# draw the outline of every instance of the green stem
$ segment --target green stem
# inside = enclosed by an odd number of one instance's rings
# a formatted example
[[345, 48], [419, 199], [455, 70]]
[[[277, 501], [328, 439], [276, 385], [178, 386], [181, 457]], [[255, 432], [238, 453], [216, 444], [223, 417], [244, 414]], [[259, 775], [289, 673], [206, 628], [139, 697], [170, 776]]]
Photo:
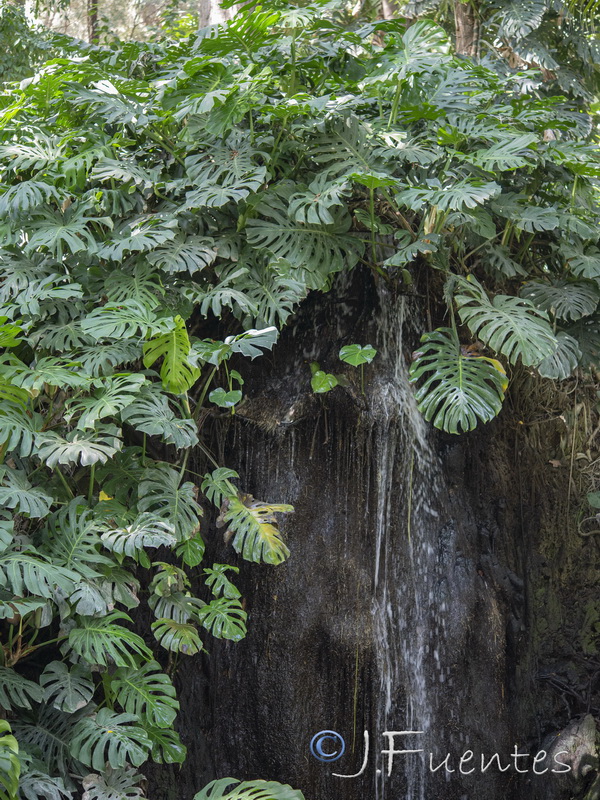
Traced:
[[162, 136], [154, 131], [153, 132], [150, 128], [147, 132], [150, 138], [168, 152], [171, 154], [174, 159], [178, 163], [182, 166], [185, 166], [185, 162], [176, 154], [172, 147], [167, 144]]
[[189, 453], [191, 448], [187, 448], [185, 451], [183, 460], [179, 475], [180, 481], [182, 480], [185, 474], [186, 469], [189, 456]]
[[291, 48], [291, 57], [292, 67], [288, 92], [288, 96], [293, 95], [295, 91], [296, 73], [296, 30], [294, 27], [294, 33], [292, 37]]
[[69, 486], [59, 466], [58, 468], [57, 466], [56, 471], [68, 495], [73, 499], [75, 495]]
[[192, 417], [196, 422], [203, 406], [204, 401], [209, 387], [211, 383], [213, 378], [218, 370], [218, 366], [215, 366], [211, 372], [206, 380]]
[[398, 79], [397, 87], [396, 89], [391, 108], [387, 126], [388, 130], [391, 128], [392, 124], [395, 124], [397, 115], [398, 109], [402, 88], [402, 83], [401, 79]]
[[95, 468], [96, 464], [94, 462], [91, 466], [88, 493], [88, 505], [92, 505], [94, 485], [95, 479]]
[[372, 186], [369, 190], [369, 203], [370, 225], [370, 231], [371, 235], [370, 239], [371, 243], [371, 253], [373, 264], [374, 266], [377, 262], [377, 258], [375, 234], [375, 216], [374, 193]]

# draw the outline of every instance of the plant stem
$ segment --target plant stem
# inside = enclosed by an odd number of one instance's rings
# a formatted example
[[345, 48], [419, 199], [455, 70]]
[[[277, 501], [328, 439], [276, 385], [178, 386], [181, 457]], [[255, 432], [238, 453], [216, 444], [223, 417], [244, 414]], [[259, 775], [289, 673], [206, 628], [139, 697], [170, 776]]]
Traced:
[[400, 78], [398, 80], [396, 91], [393, 100], [392, 105], [389, 116], [387, 128], [389, 130], [396, 121], [400, 97], [402, 89], [402, 82]]
[[371, 253], [373, 265], [376, 265], [377, 261], [376, 243], [375, 236], [375, 216], [374, 193], [374, 189], [371, 187], [369, 191], [369, 206], [371, 242]]
[[95, 479], [95, 468], [96, 464], [94, 462], [91, 466], [88, 493], [88, 505], [92, 505], [94, 485]]
[[218, 370], [218, 366], [215, 366], [207, 378], [204, 385], [192, 417], [196, 422], [203, 406], [204, 401], [210, 385], [214, 376]]
[[67, 482], [66, 479], [61, 470], [60, 467], [57, 467], [56, 470], [59, 477], [67, 493], [70, 498], [74, 498], [74, 494]]

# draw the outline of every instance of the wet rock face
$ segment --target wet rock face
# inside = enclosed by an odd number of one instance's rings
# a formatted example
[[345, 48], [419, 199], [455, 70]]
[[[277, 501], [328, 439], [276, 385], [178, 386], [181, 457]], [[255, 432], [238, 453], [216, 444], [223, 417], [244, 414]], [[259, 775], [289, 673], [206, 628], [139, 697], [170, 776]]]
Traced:
[[[241, 563], [239, 584], [248, 605], [249, 635], [242, 643], [210, 642], [210, 657], [184, 660], [177, 677], [182, 706], [181, 729], [190, 757], [167, 790], [164, 770], [154, 782], [159, 800], [188, 800], [212, 777], [267, 778], [293, 784], [310, 800], [531, 800], [538, 789], [556, 800], [569, 797], [570, 786], [552, 774], [534, 776], [530, 759], [517, 756], [535, 752], [552, 720], [541, 719], [536, 706], [530, 596], [533, 591], [537, 516], [527, 503], [529, 474], [518, 471], [513, 437], [499, 420], [480, 432], [458, 438], [437, 434], [419, 417], [407, 379], [408, 361], [421, 327], [413, 306], [403, 299], [391, 297], [357, 277], [334, 294], [311, 301], [270, 357], [254, 363], [245, 387], [250, 397], [246, 412], [235, 416], [227, 434], [222, 461], [240, 471], [242, 487], [263, 501], [293, 503], [297, 512], [283, 523], [292, 555], [286, 564], [276, 568]], [[340, 346], [371, 343], [380, 351], [367, 372], [366, 396], [360, 395], [358, 373], [336, 361]], [[310, 360], [333, 372], [344, 371], [353, 385], [316, 399], [310, 392]], [[339, 732], [346, 752], [336, 761], [319, 760], [310, 749], [311, 740], [322, 731]], [[210, 533], [207, 560], [238, 562], [234, 553]], [[333, 753], [341, 743], [330, 735], [315, 755]]]

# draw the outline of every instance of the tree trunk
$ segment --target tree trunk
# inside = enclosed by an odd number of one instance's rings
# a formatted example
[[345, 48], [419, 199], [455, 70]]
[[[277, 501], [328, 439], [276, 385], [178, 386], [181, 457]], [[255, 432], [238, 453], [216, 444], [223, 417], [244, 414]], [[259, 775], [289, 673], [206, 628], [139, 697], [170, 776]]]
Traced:
[[474, 5], [469, 2], [464, 2], [461, 0], [456, 0], [454, 8], [455, 19], [456, 51], [459, 54], [474, 58], [479, 57], [479, 48], [480, 28], [478, 11]]
[[[558, 419], [535, 428], [516, 424], [527, 416], [514, 397], [500, 419], [466, 436], [439, 434], [418, 414], [406, 370], [425, 324], [418, 304], [373, 286], [369, 275], [342, 276], [328, 296], [311, 296], [270, 357], [257, 361], [245, 383], [246, 401], [219, 436], [218, 460], [239, 470], [241, 487], [263, 501], [292, 503], [297, 510], [283, 524], [292, 557], [276, 569], [238, 560], [211, 521], [204, 523], [208, 562], [236, 563], [249, 617], [247, 638], [241, 642], [207, 641], [209, 655], [182, 660], [176, 676], [181, 703], [180, 728], [189, 750], [188, 763], [169, 776], [169, 767], [150, 768], [151, 796], [166, 800], [189, 800], [210, 778], [225, 777], [276, 779], [301, 789], [308, 800], [462, 799], [466, 796], [491, 800], [567, 800], [576, 788], [570, 775], [532, 774], [532, 756], [573, 719], [600, 705], [593, 656], [581, 652], [580, 636], [587, 605], [597, 603], [596, 542], [566, 533], [568, 471], [550, 467], [561, 423]], [[348, 343], [374, 344], [379, 354], [365, 372], [365, 395], [361, 394], [360, 370], [339, 363], [339, 348]], [[318, 396], [310, 391], [309, 362], [316, 360], [326, 371], [346, 374], [351, 386]], [[321, 731], [336, 731], [345, 741], [345, 754], [333, 763], [318, 760], [310, 743]], [[503, 767], [510, 763], [515, 744], [529, 756], [527, 773], [490, 767], [482, 774], [480, 760], [498, 754]], [[426, 751], [390, 757], [388, 731], [423, 731], [393, 738], [393, 749]], [[459, 772], [460, 756], [474, 752], [475, 775]], [[430, 770], [429, 753], [436, 767], [450, 752], [449, 770]], [[341, 742], [325, 738], [321, 752], [331, 753]], [[364, 761], [366, 731], [370, 745], [364, 772], [356, 777]], [[201, 474], [207, 466], [200, 461], [191, 468]]]
[[97, 43], [99, 36], [99, 13], [98, 8], [99, 4], [99, 0], [87, 0], [87, 14], [88, 36], [89, 43]]

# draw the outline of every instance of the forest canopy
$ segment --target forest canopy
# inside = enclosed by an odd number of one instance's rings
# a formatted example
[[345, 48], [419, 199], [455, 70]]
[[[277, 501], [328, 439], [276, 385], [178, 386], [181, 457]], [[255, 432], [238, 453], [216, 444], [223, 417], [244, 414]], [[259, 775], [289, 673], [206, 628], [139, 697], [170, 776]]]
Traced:
[[[32, 75], [5, 86], [0, 114], [0, 347], [0, 611], [2, 642], [0, 673], [0, 799], [70, 798], [83, 787], [86, 800], [143, 797], [138, 769], [148, 760], [178, 764], [186, 757], [176, 724], [178, 702], [172, 680], [179, 659], [200, 653], [211, 637], [242, 640], [248, 621], [234, 580], [242, 559], [279, 566], [290, 554], [275, 515], [293, 511], [291, 505], [262, 503], [239, 487], [236, 466], [218, 463], [205, 432], [208, 418], [233, 414], [243, 401], [246, 363], [276, 346], [277, 336], [309, 293], [330, 291], [340, 271], [364, 269], [399, 293], [414, 294], [427, 274], [445, 322], [424, 334], [410, 371], [420, 409], [437, 428], [456, 435], [493, 419], [500, 411], [516, 363], [557, 382], [598, 366], [600, 341], [597, 177], [599, 168], [593, 112], [595, 38], [583, 36], [574, 58], [589, 66], [572, 73], [563, 65], [571, 28], [557, 32], [556, 14], [540, 3], [537, 23], [505, 14], [487, 20], [511, 58], [492, 48], [479, 59], [456, 52], [447, 30], [430, 18], [354, 19], [330, 2], [297, 7], [277, 2], [239, 9], [232, 22], [150, 42], [83, 43], [52, 36], [40, 48], [54, 55]], [[231, 544], [233, 564], [204, 563], [204, 536], [215, 535], [201, 519], [211, 505]], [[291, 800], [302, 796], [288, 787], [268, 783], [262, 796]], [[210, 798], [247, 795], [229, 780], [212, 786]], [[186, 469], [192, 448], [205, 453], [206, 474], [192, 474]], [[133, 626], [140, 602], [154, 615], [150, 631]], [[532, 40], [548, 26], [544, 62]], [[325, 378], [316, 391], [335, 390]]]

